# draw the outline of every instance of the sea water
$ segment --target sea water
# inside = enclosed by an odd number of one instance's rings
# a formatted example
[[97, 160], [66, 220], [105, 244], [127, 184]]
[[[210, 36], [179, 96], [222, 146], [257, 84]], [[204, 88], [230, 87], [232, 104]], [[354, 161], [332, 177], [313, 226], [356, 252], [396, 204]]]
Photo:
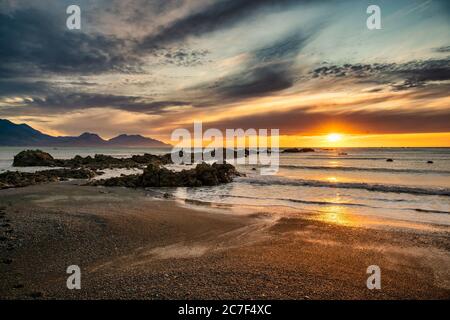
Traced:
[[[350, 216], [354, 214], [416, 222], [450, 225], [450, 148], [348, 148], [344, 149], [318, 149], [310, 153], [280, 153], [280, 166], [277, 174], [269, 176], [260, 174], [258, 165], [237, 165], [238, 170], [247, 176], [235, 178], [233, 183], [211, 187], [191, 188], [164, 188], [164, 193], [168, 192], [178, 199], [215, 204], [227, 204], [239, 206], [253, 206], [264, 207], [268, 210], [273, 207], [284, 207], [304, 212], [311, 212], [324, 216], [326, 220], [345, 221]], [[132, 155], [145, 153], [162, 154], [170, 152], [167, 148], [40, 148], [56, 158], [71, 158], [77, 155], [85, 156], [99, 153], [119, 157], [128, 157]], [[13, 168], [12, 163], [14, 155], [27, 148], [21, 147], [0, 147], [0, 171], [13, 170], [33, 171], [48, 168]], [[116, 176], [124, 172], [117, 170]], [[394, 159], [387, 163], [386, 159]]]

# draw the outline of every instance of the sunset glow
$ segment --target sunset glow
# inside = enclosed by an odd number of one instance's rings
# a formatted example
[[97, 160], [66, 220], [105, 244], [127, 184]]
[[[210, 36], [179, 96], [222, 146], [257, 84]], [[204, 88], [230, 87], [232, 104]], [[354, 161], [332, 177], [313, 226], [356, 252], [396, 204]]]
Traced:
[[[450, 31], [443, 1], [429, 1], [418, 7], [407, 1], [397, 1], [384, 5], [383, 18], [390, 23], [380, 31], [368, 31], [358, 18], [365, 9], [349, 1], [336, 8], [332, 4], [308, 5], [294, 1], [270, 14], [271, 2], [264, 1], [248, 8], [252, 12], [247, 20], [246, 15], [228, 16], [217, 26], [216, 21], [221, 15], [193, 23], [200, 7], [213, 15], [224, 8], [212, 3], [196, 6], [187, 3], [185, 8], [171, 7], [156, 15], [152, 8], [138, 9], [135, 1], [124, 1], [127, 10], [115, 17], [83, 2], [89, 27], [76, 32], [65, 32], [65, 24], [48, 33], [36, 31], [27, 38], [18, 35], [37, 30], [44, 20], [56, 26], [53, 13], [65, 12], [64, 8], [20, 5], [0, 7], [0, 21], [7, 23], [1, 47], [8, 48], [1, 62], [3, 74], [0, 93], [0, 117], [18, 123], [25, 123], [48, 134], [78, 135], [84, 132], [94, 132], [107, 139], [123, 133], [140, 134], [170, 143], [171, 132], [178, 128], [189, 128], [196, 119], [202, 121], [207, 128], [227, 129], [274, 128], [281, 130], [280, 146], [366, 147], [371, 146], [450, 146], [450, 110], [449, 46]], [[153, 21], [145, 24], [138, 23], [130, 14], [142, 10], [142, 21]], [[61, 51], [55, 54], [52, 47], [41, 44], [64, 42]], [[330, 21], [326, 18], [331, 9], [337, 18]], [[266, 20], [253, 19], [252, 14], [264, 16]], [[35, 48], [31, 60], [28, 48]], [[71, 43], [78, 43], [80, 48], [72, 48]], [[198, 29], [180, 27], [198, 25]]]
[[332, 133], [334, 134], [330, 134], [327, 136], [327, 140], [330, 142], [337, 142], [341, 140], [342, 139], [342, 135], [340, 134]]

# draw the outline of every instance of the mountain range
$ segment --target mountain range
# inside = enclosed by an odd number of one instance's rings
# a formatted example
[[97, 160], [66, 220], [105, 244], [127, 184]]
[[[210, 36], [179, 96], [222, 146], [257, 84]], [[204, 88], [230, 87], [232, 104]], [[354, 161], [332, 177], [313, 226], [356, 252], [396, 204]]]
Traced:
[[5, 119], [0, 119], [0, 146], [48, 146], [71, 147], [172, 147], [170, 145], [157, 140], [139, 135], [132, 135], [122, 134], [109, 140], [105, 140], [95, 133], [84, 133], [79, 136], [53, 136], [45, 134], [33, 128], [26, 124], [17, 124]]

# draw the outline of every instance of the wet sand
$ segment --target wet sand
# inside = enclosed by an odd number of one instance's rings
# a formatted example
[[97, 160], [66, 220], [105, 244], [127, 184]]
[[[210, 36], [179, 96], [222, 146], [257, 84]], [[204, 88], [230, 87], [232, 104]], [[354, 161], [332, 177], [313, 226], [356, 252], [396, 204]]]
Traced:
[[[117, 188], [81, 187], [68, 182], [0, 191], [0, 297], [4, 299], [139, 299], [450, 299], [450, 243], [448, 227], [415, 229], [373, 228], [341, 225], [328, 221], [322, 221], [299, 214], [285, 216], [259, 208], [250, 214], [235, 214], [230, 210], [204, 207], [198, 210], [191, 206], [184, 206], [172, 200], [156, 200], [148, 196], [146, 191]], [[68, 290], [66, 286], [66, 267], [77, 264], [81, 269], [81, 290]], [[369, 290], [366, 286], [366, 268], [372, 264], [381, 267], [381, 290]]]

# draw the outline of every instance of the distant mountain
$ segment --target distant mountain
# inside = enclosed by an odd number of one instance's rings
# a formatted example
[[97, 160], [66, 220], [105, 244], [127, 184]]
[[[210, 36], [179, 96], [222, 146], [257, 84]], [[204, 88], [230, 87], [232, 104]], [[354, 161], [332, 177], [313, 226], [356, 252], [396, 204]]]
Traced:
[[[150, 138], [144, 137], [140, 135], [131, 135], [123, 134], [108, 140], [108, 144], [112, 146], [130, 145], [138, 147], [139, 146], [147, 146], [150, 144], [160, 144], [161, 142], [157, 140]], [[167, 146], [169, 145], [164, 145]]]
[[105, 140], [95, 133], [84, 133], [79, 136], [64, 136], [54, 137], [40, 132], [25, 124], [16, 124], [8, 120], [0, 119], [0, 146], [49, 146], [72, 147], [171, 147], [169, 145], [157, 140], [139, 135], [129, 135], [123, 134], [109, 140]]

